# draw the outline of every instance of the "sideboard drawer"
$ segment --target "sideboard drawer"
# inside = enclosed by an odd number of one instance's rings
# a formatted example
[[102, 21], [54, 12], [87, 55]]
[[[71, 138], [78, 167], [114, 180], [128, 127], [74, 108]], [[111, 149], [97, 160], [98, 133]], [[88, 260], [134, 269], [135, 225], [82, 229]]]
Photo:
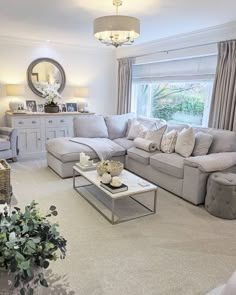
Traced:
[[54, 126], [52, 127], [66, 126], [70, 124], [70, 120], [67, 118], [57, 118], [51, 117], [53, 118], [47, 118], [46, 121], [46, 125], [47, 127], [51, 127]]
[[40, 119], [38, 118], [18, 118], [14, 119], [14, 127], [20, 128], [31, 127], [29, 128], [39, 127], [40, 125]]

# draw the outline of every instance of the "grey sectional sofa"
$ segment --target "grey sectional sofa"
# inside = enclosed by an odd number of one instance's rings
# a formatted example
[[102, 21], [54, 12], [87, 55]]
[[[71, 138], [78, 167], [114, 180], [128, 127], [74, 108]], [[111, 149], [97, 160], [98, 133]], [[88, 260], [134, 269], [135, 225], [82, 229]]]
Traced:
[[[109, 116], [105, 117], [101, 116], [82, 116], [74, 120], [74, 136], [80, 138], [90, 137], [102, 138], [106, 138], [106, 145], [112, 140], [112, 159], [121, 161], [125, 164], [125, 168], [133, 172], [184, 199], [196, 205], [204, 203], [206, 191], [207, 180], [209, 176], [210, 172], [205, 171], [201, 165], [192, 161], [193, 157], [185, 158], [176, 153], [168, 154], [157, 151], [152, 153], [136, 148], [132, 140], [127, 139], [130, 120], [134, 117], [134, 114], [130, 114]], [[70, 141], [74, 138], [57, 138], [47, 141], [47, 154], [48, 166], [63, 178], [72, 176], [72, 167], [79, 159], [80, 152], [84, 152], [90, 156], [94, 161], [99, 161], [98, 157], [95, 151], [88, 146]], [[213, 135], [213, 142], [209, 151], [209, 155], [216, 154], [216, 160], [220, 153], [224, 153], [224, 157], [236, 156], [236, 133], [228, 131], [210, 129], [206, 128], [194, 128], [195, 132], [202, 131]], [[159, 124], [161, 123], [159, 119], [144, 119], [140, 119], [141, 123], [150, 128], [155, 122]], [[174, 129], [180, 131], [188, 125], [168, 125], [168, 131]], [[236, 172], [236, 165], [233, 163], [227, 167], [227, 171]], [[212, 156], [204, 156], [204, 162], [212, 161]]]

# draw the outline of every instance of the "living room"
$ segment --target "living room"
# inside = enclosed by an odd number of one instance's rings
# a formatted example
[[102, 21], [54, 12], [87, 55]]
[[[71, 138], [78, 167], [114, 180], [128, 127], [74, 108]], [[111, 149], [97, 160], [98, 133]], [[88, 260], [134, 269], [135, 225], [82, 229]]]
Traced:
[[236, 200], [236, 102], [235, 97], [236, 49], [236, 2], [218, 0], [217, 7], [209, 0], [203, 2], [138, 0], [72, 1], [42, 1], [38, 4], [28, 0], [13, 2], [1, 1], [0, 65], [0, 294], [67, 294], [104, 295], [108, 294], [183, 295], [236, 295], [235, 252]]

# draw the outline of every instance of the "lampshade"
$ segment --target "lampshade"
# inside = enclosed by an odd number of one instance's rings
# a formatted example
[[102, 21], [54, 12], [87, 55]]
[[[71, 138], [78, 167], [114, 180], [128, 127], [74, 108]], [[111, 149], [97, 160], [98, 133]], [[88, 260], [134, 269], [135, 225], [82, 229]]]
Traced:
[[25, 88], [24, 90], [24, 85], [20, 84], [7, 84], [6, 87], [6, 95], [9, 96], [13, 96], [17, 97], [19, 96], [23, 96], [25, 91], [24, 92]]
[[140, 33], [140, 23], [139, 19], [130, 16], [118, 15], [118, 7], [122, 5], [123, 1], [121, 0], [113, 0], [113, 5], [116, 6], [116, 15], [112, 15], [100, 17], [94, 20], [94, 36], [102, 43], [109, 46], [110, 45], [117, 47], [124, 45], [131, 45], [135, 39], [139, 37]]
[[78, 87], [74, 89], [74, 95], [72, 96], [77, 97], [84, 98], [88, 98], [89, 94], [89, 89], [86, 87]]

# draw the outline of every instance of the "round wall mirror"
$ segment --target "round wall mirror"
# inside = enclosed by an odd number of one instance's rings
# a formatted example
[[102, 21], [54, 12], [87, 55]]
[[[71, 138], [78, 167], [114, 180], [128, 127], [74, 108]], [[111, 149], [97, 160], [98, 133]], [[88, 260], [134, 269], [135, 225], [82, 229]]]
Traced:
[[46, 89], [53, 89], [60, 93], [64, 90], [66, 81], [65, 73], [61, 65], [56, 61], [52, 59], [48, 58], [40, 58], [38, 59], [33, 61], [28, 68], [27, 73], [28, 84], [31, 90], [37, 95], [41, 97], [43, 97], [43, 91]]

